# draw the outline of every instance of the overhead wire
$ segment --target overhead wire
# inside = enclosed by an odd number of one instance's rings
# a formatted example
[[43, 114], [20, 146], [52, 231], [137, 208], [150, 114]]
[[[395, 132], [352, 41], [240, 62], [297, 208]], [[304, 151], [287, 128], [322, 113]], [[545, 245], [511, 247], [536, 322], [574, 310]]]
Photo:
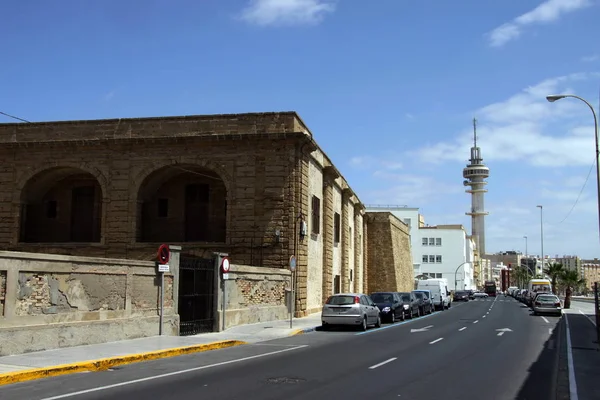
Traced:
[[594, 161], [591, 166], [588, 172], [587, 176], [579, 193], [573, 205], [570, 210], [564, 218], [558, 224], [562, 224], [570, 215], [578, 203], [583, 192], [589, 179], [594, 167], [596, 164], [596, 159], [594, 159]]
[[26, 120], [9, 114], [4, 112], [0, 111], [0, 114], [8, 117], [13, 119], [28, 123], [31, 123], [31, 121]]

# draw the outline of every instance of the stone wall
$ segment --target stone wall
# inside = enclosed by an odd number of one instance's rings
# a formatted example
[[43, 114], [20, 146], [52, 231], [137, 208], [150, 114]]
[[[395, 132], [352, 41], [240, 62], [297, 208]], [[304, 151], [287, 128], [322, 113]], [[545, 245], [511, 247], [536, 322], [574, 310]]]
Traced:
[[[0, 296], [2, 303], [0, 318], [0, 355], [18, 354], [26, 352], [136, 338], [157, 335], [159, 330], [159, 290], [156, 268], [153, 262], [68, 256], [45, 254], [0, 251]], [[163, 334], [178, 335], [179, 320], [176, 311], [177, 298], [173, 297], [177, 265], [171, 262], [171, 272], [165, 274], [165, 312]]]
[[[225, 284], [225, 303], [226, 307], [225, 314], [225, 328], [246, 324], [284, 319], [289, 317], [291, 272], [286, 269], [259, 267], [231, 264], [228, 280], [220, 282]], [[219, 330], [222, 330], [223, 323], [222, 296], [220, 292], [218, 312]]]
[[387, 291], [412, 291], [414, 282], [409, 230], [408, 226], [392, 214], [388, 212], [367, 212], [366, 216], [368, 232], [368, 272], [368, 292]]

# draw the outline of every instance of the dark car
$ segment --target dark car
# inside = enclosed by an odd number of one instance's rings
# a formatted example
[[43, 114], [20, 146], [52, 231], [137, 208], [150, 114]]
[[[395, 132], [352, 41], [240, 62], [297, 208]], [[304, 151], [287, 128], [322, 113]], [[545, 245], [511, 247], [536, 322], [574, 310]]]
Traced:
[[416, 291], [412, 291], [412, 292], [416, 297], [418, 301], [420, 312], [421, 315], [430, 314], [433, 312], [434, 307], [431, 300], [428, 295], [426, 291], [414, 290]]
[[469, 301], [470, 297], [470, 293], [467, 291], [456, 291], [454, 294], [453, 301]]
[[416, 316], [420, 316], [419, 300], [417, 298], [414, 293], [408, 292], [400, 292], [398, 294], [402, 300], [403, 308], [406, 317], [411, 318], [416, 315]]
[[399, 320], [405, 320], [405, 314], [402, 300], [398, 293], [392, 292], [376, 292], [369, 295], [373, 301], [381, 311], [381, 319], [393, 323]]

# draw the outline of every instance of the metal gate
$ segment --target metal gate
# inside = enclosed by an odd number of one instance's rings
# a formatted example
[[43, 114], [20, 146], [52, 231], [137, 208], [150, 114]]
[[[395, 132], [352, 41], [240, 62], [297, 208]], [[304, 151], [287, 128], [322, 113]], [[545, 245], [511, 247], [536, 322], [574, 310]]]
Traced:
[[214, 259], [208, 259], [182, 254], [180, 258], [180, 265], [179, 298], [178, 311], [180, 318], [180, 335], [182, 336], [210, 332], [214, 331], [214, 323], [215, 309], [217, 302], [217, 292], [215, 289], [215, 263]]

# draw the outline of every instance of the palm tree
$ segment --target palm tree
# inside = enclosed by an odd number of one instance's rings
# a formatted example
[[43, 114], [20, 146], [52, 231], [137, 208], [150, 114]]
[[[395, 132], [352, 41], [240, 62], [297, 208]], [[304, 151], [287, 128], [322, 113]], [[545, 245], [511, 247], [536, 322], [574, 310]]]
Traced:
[[551, 264], [545, 268], [543, 272], [550, 277], [551, 281], [552, 291], [555, 294], [557, 294], [557, 284], [558, 278], [562, 275], [565, 270], [563, 265], [560, 263], [553, 263]]
[[585, 279], [580, 278], [577, 271], [571, 270], [564, 270], [559, 278], [561, 285], [565, 287], [565, 293], [564, 308], [569, 310], [570, 306], [572, 293], [578, 286], [585, 285]]

